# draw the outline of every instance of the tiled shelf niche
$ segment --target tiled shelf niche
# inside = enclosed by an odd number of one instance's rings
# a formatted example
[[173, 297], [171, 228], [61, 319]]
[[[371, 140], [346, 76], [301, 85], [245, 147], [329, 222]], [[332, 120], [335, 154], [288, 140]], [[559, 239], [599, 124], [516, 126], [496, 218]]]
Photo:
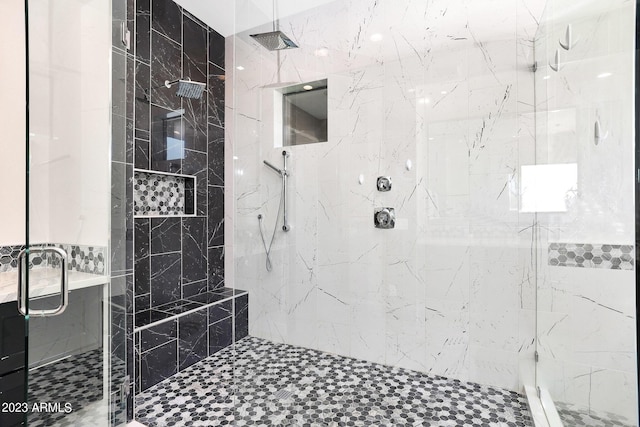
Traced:
[[196, 203], [196, 177], [194, 176], [136, 169], [134, 173], [134, 187], [133, 191], [134, 201], [134, 217], [194, 216]]

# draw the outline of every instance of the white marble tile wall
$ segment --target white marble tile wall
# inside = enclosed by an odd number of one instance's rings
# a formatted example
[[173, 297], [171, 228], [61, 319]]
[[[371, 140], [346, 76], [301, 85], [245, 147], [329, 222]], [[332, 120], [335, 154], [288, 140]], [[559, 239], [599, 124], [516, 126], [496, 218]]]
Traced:
[[[635, 335], [635, 271], [629, 271], [555, 267], [548, 265], [545, 252], [549, 242], [630, 244], [634, 242], [634, 205], [633, 158], [634, 142], [633, 87], [635, 16], [634, 2], [616, 0], [607, 2], [585, 1], [579, 9], [570, 0], [550, 0], [536, 37], [536, 57], [539, 67], [536, 77], [537, 124], [538, 132], [536, 159], [538, 164], [575, 163], [578, 169], [577, 192], [567, 199], [565, 213], [539, 213], [540, 235], [538, 290], [538, 337], [540, 357], [538, 384], [548, 390], [555, 401], [576, 405], [584, 411], [600, 414], [609, 412], [628, 417], [630, 424], [637, 424], [636, 350]], [[561, 49], [558, 41], [563, 38], [567, 25], [571, 25], [575, 46], [568, 51]], [[601, 122], [604, 138], [596, 144], [594, 138], [594, 124], [598, 118]], [[560, 47], [560, 72], [554, 72], [549, 66]]]
[[[264, 214], [267, 238], [271, 238], [280, 196], [280, 178], [262, 164], [263, 159], [281, 165], [281, 141], [274, 141], [274, 89], [263, 87], [278, 82], [277, 55], [255, 44], [247, 34], [269, 30], [268, 25], [233, 37], [228, 56], [234, 67], [227, 86], [233, 136], [233, 236], [234, 286], [251, 292], [251, 335], [440, 375], [520, 390], [523, 382], [532, 383], [535, 328], [535, 264], [533, 214], [519, 212], [519, 166], [535, 162], [533, 39], [544, 2], [495, 0], [489, 8], [464, 1], [377, 1], [352, 0], [334, 2], [301, 15], [280, 19], [280, 28], [300, 44], [300, 49], [280, 52], [280, 83], [329, 79], [329, 141], [324, 143], [290, 147], [290, 233], [277, 232], [272, 250], [273, 271], [267, 273], [257, 217]], [[383, 206], [395, 207], [398, 217], [394, 231], [373, 228], [373, 208]], [[379, 194], [374, 183], [378, 175], [390, 175], [393, 180], [393, 191]], [[316, 56], [321, 48], [329, 55]]]

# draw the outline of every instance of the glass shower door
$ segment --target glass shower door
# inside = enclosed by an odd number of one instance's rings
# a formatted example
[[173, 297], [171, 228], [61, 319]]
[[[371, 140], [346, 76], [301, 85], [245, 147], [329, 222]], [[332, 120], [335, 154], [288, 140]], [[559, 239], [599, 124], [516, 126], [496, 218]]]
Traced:
[[112, 301], [116, 296], [110, 283], [109, 254], [110, 223], [111, 69], [110, 59], [111, 37], [111, 4], [102, 0], [74, 1], [26, 0], [25, 11], [27, 26], [27, 62], [26, 85], [29, 106], [27, 116], [27, 232], [25, 248], [20, 259], [19, 311], [25, 315], [26, 331], [25, 373], [26, 389], [26, 424], [31, 426], [81, 425], [110, 426], [110, 372], [114, 368], [110, 349], [116, 345], [109, 339]]
[[605, 2], [564, 0], [549, 0], [536, 35], [536, 96], [537, 118], [536, 174], [531, 190], [539, 192], [536, 208], [540, 233], [537, 300], [537, 350], [539, 357], [536, 380], [548, 418], [561, 420], [564, 425], [637, 425], [636, 346], [636, 296], [634, 176], [634, 77], [635, 3], [615, 0]]

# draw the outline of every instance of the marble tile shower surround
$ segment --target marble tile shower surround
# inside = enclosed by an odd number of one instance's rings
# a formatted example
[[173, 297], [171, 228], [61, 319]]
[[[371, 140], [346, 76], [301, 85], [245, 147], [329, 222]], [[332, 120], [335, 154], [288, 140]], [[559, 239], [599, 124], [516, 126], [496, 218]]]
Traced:
[[[127, 416], [132, 417], [132, 399], [143, 384], [147, 386], [158, 378], [159, 366], [140, 359], [145, 353], [135, 328], [139, 327], [140, 316], [161, 307], [166, 310], [186, 299], [224, 287], [224, 185], [225, 126], [224, 105], [225, 75], [224, 38], [171, 0], [113, 0], [124, 9], [113, 13], [126, 22], [131, 34], [131, 50], [124, 52], [118, 39], [114, 39], [114, 64], [120, 64], [118, 74], [114, 73], [114, 122], [120, 139], [114, 147], [115, 156], [114, 175], [118, 177], [113, 199], [119, 202], [114, 212], [117, 236], [114, 240], [115, 256], [122, 254], [118, 271], [125, 301], [116, 333], [126, 335], [127, 345], [120, 351], [126, 355], [128, 374], [133, 378]], [[185, 184], [184, 201], [195, 200], [195, 213], [184, 210], [189, 216], [181, 215], [182, 206], [177, 206], [178, 215], [167, 215], [145, 218], [137, 214], [134, 177], [141, 172], [193, 176], [197, 179], [195, 191]], [[193, 363], [208, 354], [192, 319], [183, 324], [178, 340], [185, 344], [171, 349], [182, 365]], [[179, 98], [175, 88], [165, 88], [163, 82], [185, 77], [208, 84], [206, 91], [200, 99]], [[167, 153], [167, 137], [183, 141], [185, 149], [180, 153]], [[114, 22], [114, 36], [119, 32], [119, 22]]]
[[[49, 244], [35, 244], [32, 246], [54, 246], [64, 249], [68, 255], [68, 270], [103, 275], [106, 271], [106, 247], [63, 244]], [[11, 271], [18, 268], [18, 257], [20, 253], [25, 247], [24, 245], [0, 246], [0, 272]], [[35, 254], [30, 257], [30, 268], [59, 267], [60, 261], [58, 257], [47, 253], [48, 254]]]
[[[569, 406], [574, 414], [609, 414], [604, 418], [628, 418], [631, 424], [637, 424], [636, 307], [635, 266], [631, 265], [636, 255], [629, 251], [635, 232], [634, 181], [633, 147], [634, 135], [633, 87], [635, 18], [634, 3], [617, 0], [605, 2], [587, 2], [579, 8], [570, 0], [550, 0], [540, 23], [535, 49], [540, 71], [536, 75], [536, 100], [538, 104], [536, 161], [540, 164], [574, 163], [578, 165], [577, 195], [568, 202], [566, 212], [540, 215], [538, 279], [538, 349], [540, 356], [537, 384], [547, 389], [558, 406]], [[560, 248], [577, 254], [578, 245], [572, 242], [591, 244], [593, 257], [602, 259], [605, 268], [559, 268], [549, 261], [550, 250], [556, 244], [560, 264]], [[571, 24], [575, 45], [570, 51], [560, 51], [562, 68], [557, 73], [548, 68], [567, 26]], [[595, 144], [593, 132], [596, 119], [600, 121], [606, 138]], [[568, 425], [575, 419], [573, 415], [563, 421]], [[620, 270], [607, 269], [616, 265], [620, 258]], [[569, 242], [563, 248], [556, 242]]]
[[[481, 2], [366, 1], [337, 1], [298, 16], [283, 18], [280, 23], [301, 47], [281, 54], [281, 81], [311, 81], [327, 77], [329, 90], [329, 142], [290, 148], [290, 233], [277, 232], [272, 251], [273, 272], [265, 272], [257, 216], [263, 213], [268, 231], [274, 224], [281, 182], [261, 164], [264, 159], [278, 165], [281, 149], [273, 139], [273, 91], [261, 87], [277, 80], [275, 56], [253, 43], [245, 32], [234, 39], [228, 62], [245, 67], [228, 77], [236, 92], [227, 91], [234, 133], [234, 281], [251, 293], [250, 334], [257, 337], [462, 380], [519, 390], [523, 381], [532, 382], [535, 321], [535, 264], [532, 250], [534, 215], [519, 212], [519, 166], [535, 164], [533, 38], [541, 10], [534, 10], [526, 0], [500, 3], [510, 18], [499, 24], [500, 34], [490, 32], [495, 16], [477, 11]], [[374, 207], [394, 206], [398, 217], [395, 230], [376, 230], [370, 223]], [[386, 193], [376, 192], [375, 179], [379, 175], [392, 176], [394, 189]], [[314, 54], [321, 46], [330, 52], [325, 58]], [[383, 41], [371, 42], [371, 35], [380, 32]]]

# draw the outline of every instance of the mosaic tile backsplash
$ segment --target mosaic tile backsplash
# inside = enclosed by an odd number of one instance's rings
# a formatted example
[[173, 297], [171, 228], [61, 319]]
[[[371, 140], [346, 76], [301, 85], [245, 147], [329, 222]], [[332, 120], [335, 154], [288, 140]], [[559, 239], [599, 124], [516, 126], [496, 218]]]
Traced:
[[[106, 247], [76, 245], [64, 244], [35, 244], [31, 246], [53, 246], [62, 248], [68, 253], [68, 270], [100, 275], [105, 274], [106, 268], [105, 259]], [[25, 247], [24, 245], [17, 245], [13, 246], [6, 246], [0, 247], [0, 272], [11, 271], [18, 268], [18, 257], [20, 253]], [[41, 268], [49, 266], [58, 267], [60, 263], [60, 259], [56, 256], [46, 253], [38, 253], [30, 257], [29, 268]]]
[[592, 268], [627, 270], [633, 270], [635, 262], [634, 246], [628, 245], [594, 244], [572, 243], [550, 243], [548, 250], [548, 264], [552, 266]]
[[151, 216], [160, 215], [181, 215], [185, 214], [186, 195], [185, 186], [185, 177], [139, 172], [135, 172], [134, 181], [134, 215], [147, 215]]

